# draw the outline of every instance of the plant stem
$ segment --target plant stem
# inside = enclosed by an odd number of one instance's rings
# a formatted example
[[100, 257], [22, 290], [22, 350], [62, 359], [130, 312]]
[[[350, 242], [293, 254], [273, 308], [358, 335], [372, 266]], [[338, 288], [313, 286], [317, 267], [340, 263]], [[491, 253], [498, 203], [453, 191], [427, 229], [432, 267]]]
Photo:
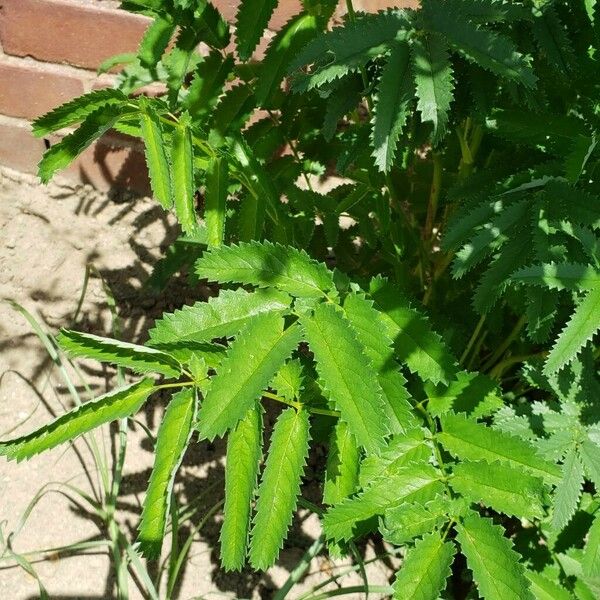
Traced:
[[468, 342], [459, 360], [459, 364], [462, 365], [466, 359], [475, 341], [478, 337], [485, 320], [486, 316], [484, 313], [480, 318], [471, 337]]
[[519, 319], [508, 336], [485, 363], [481, 368], [482, 371], [487, 371], [493, 367], [498, 359], [503, 355], [510, 345], [518, 336], [526, 321], [526, 316], [522, 315]]
[[423, 239], [428, 240], [432, 237], [432, 233], [435, 219], [437, 212], [438, 204], [441, 188], [443, 167], [440, 153], [434, 151], [432, 154], [433, 168], [433, 173], [430, 191], [427, 213], [425, 225], [423, 233]]

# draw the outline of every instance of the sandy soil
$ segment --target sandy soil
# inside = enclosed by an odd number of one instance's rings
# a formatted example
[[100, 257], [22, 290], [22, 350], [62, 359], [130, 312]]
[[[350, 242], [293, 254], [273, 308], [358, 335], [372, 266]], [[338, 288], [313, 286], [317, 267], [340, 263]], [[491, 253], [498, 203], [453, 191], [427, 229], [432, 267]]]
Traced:
[[[174, 238], [174, 224], [152, 200], [106, 196], [87, 187], [56, 183], [44, 188], [33, 178], [5, 170], [0, 172], [0, 298], [14, 300], [36, 315], [45, 330], [53, 334], [62, 326], [73, 326], [94, 333], [110, 335], [112, 319], [100, 278], [92, 274], [81, 310], [74, 323], [74, 314], [83, 285], [86, 265], [93, 264], [115, 296], [121, 321], [121, 339], [140, 342], [154, 319], [164, 311], [200, 297], [204, 290], [190, 287], [182, 277], [158, 297], [143, 290], [142, 284], [165, 245]], [[16, 531], [10, 542], [17, 553], [25, 553], [98, 538], [100, 528], [84, 506], [80, 508], [58, 491], [67, 489], [51, 482], [66, 482], [88, 492], [97, 479], [88, 449], [80, 440], [73, 449], [55, 449], [21, 465], [0, 460], [0, 528], [4, 537]], [[41, 425], [74, 403], [64, 380], [24, 317], [5, 301], [0, 306], [0, 438], [12, 437]], [[219, 570], [217, 546], [221, 515], [217, 510], [195, 537], [190, 558], [174, 598], [270, 598], [320, 532], [317, 519], [301, 511], [277, 565], [264, 575], [249, 571], [233, 576]], [[85, 555], [71, 557], [58, 553], [27, 555], [52, 599], [114, 599], [114, 576], [107, 550], [96, 550]], [[201, 497], [200, 511], [193, 521], [197, 523], [222, 496], [223, 443], [193, 445], [186, 457], [175, 487], [182, 504]], [[122, 492], [117, 506], [122, 531], [134, 539], [140, 505], [152, 463], [151, 449], [142, 428], [134, 425], [129, 433], [128, 450]], [[0, 599], [23, 600], [40, 597], [36, 579], [4, 558], [0, 562]], [[103, 393], [115, 385], [114, 371], [94, 363], [80, 363], [81, 379], [69, 367], [67, 371], [85, 400], [88, 386], [93, 394]], [[294, 599], [335, 573], [345, 571], [344, 563], [331, 562], [324, 554], [312, 560], [308, 576], [287, 596]], [[139, 420], [156, 432], [166, 399], [158, 399], [150, 403]], [[391, 571], [382, 564], [368, 567], [370, 584], [386, 585]], [[360, 577], [351, 573], [325, 589], [361, 584]], [[114, 432], [107, 430], [97, 437], [100, 448], [104, 442], [109, 457]], [[47, 491], [28, 513], [27, 507], [40, 489]], [[129, 597], [133, 599], [142, 597], [131, 579]], [[366, 557], [373, 556], [374, 548], [366, 547]]]

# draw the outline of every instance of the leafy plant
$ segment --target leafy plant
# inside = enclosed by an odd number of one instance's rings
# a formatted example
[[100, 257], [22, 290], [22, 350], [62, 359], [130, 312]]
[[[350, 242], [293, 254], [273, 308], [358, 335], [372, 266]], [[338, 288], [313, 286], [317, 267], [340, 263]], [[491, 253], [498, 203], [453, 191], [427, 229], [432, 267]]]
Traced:
[[[183, 233], [153, 277], [154, 286], [187, 265], [198, 279], [218, 283], [219, 295], [162, 316], [142, 346], [70, 331], [61, 332], [56, 340], [69, 354], [115, 363], [147, 378], [75, 410], [28, 436], [0, 443], [0, 454], [25, 459], [110, 420], [132, 415], [156, 389], [177, 389], [161, 426], [140, 528], [139, 551], [156, 557], [167, 526], [171, 489], [181, 457], [190, 441], [228, 437], [221, 557], [224, 569], [268, 568], [277, 560], [301, 492], [305, 462], [316, 444], [324, 444], [322, 522], [329, 553], [352, 553], [357, 539], [374, 534], [408, 550], [390, 591], [398, 598], [479, 597], [492, 599], [593, 598], [600, 591], [598, 352], [593, 340], [600, 326], [598, 156], [598, 10], [596, 1], [423, 0], [418, 10], [396, 9], [370, 14], [355, 13], [350, 1], [344, 23], [328, 29], [335, 2], [311, 0], [273, 37], [261, 61], [252, 58], [277, 2], [241, 1], [236, 22], [235, 54], [229, 53], [229, 26], [209, 2], [127, 0], [123, 7], [154, 17], [135, 57], [130, 56], [115, 89], [90, 93], [41, 117], [33, 128], [38, 136], [81, 123], [41, 159], [40, 176], [47, 180], [110, 127], [143, 139], [154, 196], [166, 210], [174, 211]], [[267, 405], [281, 405], [263, 463], [263, 414]], [[164, 96], [131, 95], [152, 81], [164, 84]], [[156, 384], [148, 373], [174, 380]]]

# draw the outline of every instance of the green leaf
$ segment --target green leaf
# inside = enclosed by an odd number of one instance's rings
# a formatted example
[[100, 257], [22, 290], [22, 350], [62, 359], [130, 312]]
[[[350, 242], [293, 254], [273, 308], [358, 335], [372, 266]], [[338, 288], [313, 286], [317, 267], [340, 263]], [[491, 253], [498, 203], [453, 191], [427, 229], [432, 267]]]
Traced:
[[153, 22], [147, 29], [140, 43], [138, 54], [141, 64], [148, 68], [154, 68], [160, 60], [175, 30], [176, 24], [169, 18], [162, 16], [157, 16]]
[[89, 334], [63, 329], [57, 337], [57, 342], [70, 356], [90, 358], [103, 362], [107, 362], [130, 369], [137, 373], [147, 373], [151, 372], [163, 374], [168, 377], [178, 377], [181, 373], [181, 366], [176, 359], [166, 353], [156, 349]]
[[224, 238], [226, 214], [226, 204], [228, 193], [228, 163], [226, 159], [220, 157], [211, 159], [208, 166], [206, 174], [205, 213], [205, 218], [207, 230], [207, 239], [209, 248], [221, 246]]
[[364, 351], [377, 373], [377, 377], [383, 392], [384, 406], [391, 433], [399, 433], [415, 426], [417, 422], [409, 401], [410, 395], [406, 389], [406, 380], [400, 371], [394, 357], [393, 342], [387, 334], [383, 315], [373, 307], [373, 302], [355, 294], [348, 294], [345, 299], [343, 308], [346, 316], [350, 322], [360, 343], [364, 346]]
[[294, 359], [287, 362], [283, 365], [271, 383], [271, 387], [275, 389], [279, 395], [290, 401], [298, 400], [303, 389], [304, 379], [302, 363], [298, 359]]
[[127, 101], [127, 97], [118, 89], [108, 89], [96, 90], [61, 105], [51, 111], [36, 119], [32, 125], [34, 136], [41, 137], [84, 120], [89, 115], [99, 109], [109, 105], [121, 105]]
[[462, 416], [449, 414], [442, 419], [442, 431], [436, 436], [446, 450], [461, 459], [474, 461], [481, 460], [492, 463], [498, 460], [507, 462], [515, 468], [525, 470], [549, 483], [557, 483], [560, 477], [560, 470], [556, 465], [545, 460], [538, 455], [534, 447], [525, 441]]
[[560, 334], [547, 357], [544, 368], [544, 374], [549, 375], [561, 369], [568, 363], [572, 361], [581, 350], [600, 328], [600, 285], [589, 291], [579, 303], [567, 324]]
[[450, 503], [449, 498], [440, 496], [424, 504], [416, 503], [405, 503], [385, 511], [384, 525], [379, 527], [385, 540], [395, 545], [403, 545], [417, 537], [430, 532], [442, 525], [448, 518]]
[[37, 454], [71, 440], [103, 424], [126, 417], [137, 412], [154, 389], [154, 385], [152, 379], [144, 379], [139, 382], [113, 391], [81, 405], [62, 415], [50, 423], [27, 435], [11, 440], [0, 442], [0, 455], [4, 455], [10, 460], [15, 459], [19, 461], [29, 458]]
[[256, 569], [265, 570], [274, 564], [281, 549], [291, 523], [300, 488], [301, 479], [309, 449], [309, 416], [307, 411], [288, 408], [278, 418], [274, 427], [265, 468], [261, 479], [253, 524], [250, 551], [250, 563]]
[[170, 170], [166, 150], [166, 144], [158, 115], [148, 104], [140, 99], [140, 106], [142, 110], [140, 114], [140, 123], [145, 149], [145, 155], [150, 177], [150, 182], [154, 195], [165, 209], [170, 209], [173, 203], [173, 195], [171, 187]]
[[542, 480], [506, 464], [495, 462], [488, 464], [482, 461], [472, 462], [467, 461], [455, 465], [450, 483], [452, 489], [476, 503], [481, 502], [495, 510], [511, 516], [524, 517], [531, 519], [543, 517], [543, 485]]
[[600, 285], [600, 272], [590, 265], [579, 264], [575, 263], [545, 263], [547, 264], [534, 265], [522, 268], [515, 272], [511, 277], [514, 281], [529, 284], [542, 286], [558, 290], [570, 289], [571, 290], [578, 290], [591, 289]]
[[154, 559], [159, 557], [165, 532], [171, 499], [171, 495], [175, 477], [191, 437], [197, 404], [197, 393], [192, 389], [187, 389], [174, 394], [167, 407], [157, 435], [154, 463], [143, 505], [138, 537], [139, 549], [144, 557]]
[[227, 444], [227, 455], [225, 471], [225, 494], [224, 517], [220, 535], [221, 553], [221, 565], [228, 571], [241, 569], [245, 562], [250, 523], [251, 507], [257, 483], [258, 468], [262, 455], [262, 411], [259, 405], [251, 408], [245, 416], [229, 434]]
[[428, 2], [423, 6], [422, 14], [426, 28], [433, 32], [441, 35], [459, 52], [475, 64], [488, 70], [497, 75], [520, 83], [529, 88], [534, 86], [537, 79], [527, 59], [517, 52], [510, 38], [479, 27], [465, 19], [462, 14], [448, 10], [439, 10], [439, 4], [432, 2]]
[[417, 99], [417, 108], [421, 114], [421, 120], [426, 123], [431, 123], [433, 127], [433, 140], [434, 144], [438, 143], [444, 136], [447, 127], [451, 103], [453, 99], [454, 82], [453, 71], [446, 45], [443, 39], [435, 35], [429, 35], [415, 39], [411, 47]]
[[315, 309], [313, 315], [302, 317], [301, 322], [306, 334], [306, 338], [314, 355], [321, 386], [327, 397], [331, 399], [357, 440], [358, 444], [371, 452], [375, 452], [386, 444], [384, 438], [389, 432], [386, 420], [381, 388], [354, 332], [352, 326], [332, 304], [320, 304]]
[[402, 465], [390, 470], [387, 474], [376, 479], [362, 492], [354, 497], [345, 499], [333, 507], [327, 510], [323, 519], [323, 525], [325, 533], [328, 539], [349, 541], [355, 537], [356, 529], [360, 523], [378, 515], [382, 515], [390, 508], [411, 501], [427, 502], [432, 499], [443, 490], [443, 484], [439, 481], [441, 476], [435, 468], [424, 462], [414, 462], [407, 465]]
[[238, 8], [236, 20], [236, 45], [239, 58], [243, 61], [248, 61], [261, 38], [266, 27], [277, 4], [277, 0], [241, 0]]
[[531, 591], [536, 600], [572, 600], [572, 596], [566, 589], [539, 573], [528, 570], [524, 573], [530, 582]]
[[327, 460], [323, 493], [323, 503], [335, 505], [354, 492], [358, 483], [360, 451], [353, 436], [344, 421], [338, 420], [331, 434], [329, 451]]
[[235, 290], [221, 290], [218, 297], [209, 298], [208, 302], [198, 302], [192, 305], [188, 305], [170, 314], [165, 314], [150, 331], [150, 343], [154, 346], [159, 347], [186, 341], [208, 341], [218, 338], [234, 336], [256, 316], [262, 313], [269, 312], [281, 313], [289, 308], [291, 299], [285, 294], [276, 290], [258, 290], [252, 293], [241, 289]]
[[38, 174], [43, 183], [47, 183], [57, 171], [66, 167], [96, 139], [100, 137], [114, 125], [122, 113], [122, 106], [113, 104], [109, 104], [99, 108], [88, 114], [77, 130], [67, 135], [59, 142], [46, 151], [38, 166]]
[[332, 273], [322, 264], [311, 259], [304, 251], [268, 242], [250, 242], [237, 245], [225, 246], [207, 252], [196, 263], [196, 271], [199, 277], [223, 283], [230, 283], [234, 282], [262, 287], [275, 287], [299, 297], [316, 298], [321, 297], [334, 288]]
[[293, 86], [294, 92], [303, 92], [316, 88], [352, 72], [356, 72], [370, 60], [384, 53], [392, 42], [406, 39], [407, 34], [406, 30], [411, 28], [409, 11], [397, 10], [367, 15], [363, 15], [342, 27], [338, 27], [320, 35], [307, 44], [298, 54], [288, 70], [293, 72], [314, 63], [311, 73], [296, 76]]
[[221, 436], [229, 429], [234, 427], [260, 397], [262, 392], [298, 344], [301, 337], [301, 330], [296, 323], [284, 331], [284, 320], [279, 314], [263, 313], [254, 317], [231, 344], [226, 357], [221, 364], [211, 382], [199, 412], [198, 428], [202, 437], [212, 440], [217, 436]]
[[557, 531], [561, 531], [569, 522], [577, 509], [584, 481], [584, 475], [583, 466], [580, 461], [575, 448], [571, 448], [565, 458], [562, 468], [562, 477], [556, 488], [554, 496], [552, 524], [553, 528]]
[[277, 91], [287, 71], [288, 65], [292, 58], [297, 55], [301, 48], [307, 44], [317, 34], [317, 17], [307, 14], [300, 14], [291, 18], [277, 33], [269, 45], [261, 62], [259, 76], [254, 90], [259, 103], [263, 105], [270, 104], [272, 98]]
[[224, 49], [230, 44], [230, 36], [228, 24], [217, 9], [210, 1], [206, 1], [199, 17], [199, 26], [202, 33], [202, 40], [208, 45], [220, 49]]
[[596, 578], [600, 577], [600, 511], [597, 511], [596, 515], [587, 536], [587, 541], [584, 550], [582, 565], [583, 571], [586, 576], [592, 578]]
[[585, 469], [587, 477], [594, 483], [596, 490], [600, 490], [600, 447], [595, 444], [588, 439], [585, 439], [580, 446], [580, 457]]
[[193, 236], [198, 230], [194, 201], [194, 194], [195, 190], [194, 179], [192, 137], [191, 130], [186, 120], [182, 118], [175, 127], [171, 139], [172, 187], [174, 199], [175, 213], [184, 233]]
[[375, 159], [375, 163], [381, 172], [389, 172], [393, 165], [397, 149], [398, 141], [410, 112], [410, 104], [414, 96], [414, 84], [409, 49], [407, 43], [402, 43], [395, 46], [389, 56], [378, 85], [371, 141], [374, 149], [372, 155]]
[[534, 600], [529, 588], [529, 582], [525, 575], [524, 567], [519, 562], [519, 555], [513, 550], [511, 542], [504, 536], [502, 527], [493, 524], [492, 520], [474, 514], [465, 518], [463, 522], [457, 525], [457, 538], [461, 546], [461, 550], [467, 560], [467, 564], [471, 570], [480, 595], [484, 600]]
[[394, 341], [394, 346], [397, 360], [406, 363], [411, 372], [418, 374], [421, 379], [435, 383], [443, 382], [448, 383], [454, 376], [456, 372], [456, 360], [450, 353], [438, 335], [434, 333], [424, 316], [410, 306], [399, 290], [382, 278], [376, 278], [371, 281], [370, 294], [374, 300], [377, 308], [383, 313], [388, 334]]
[[414, 548], [410, 550], [405, 558], [393, 584], [394, 598], [398, 600], [438, 600], [441, 591], [445, 588], [446, 580], [450, 574], [453, 560], [456, 550], [455, 544], [450, 541], [444, 541], [438, 531], [424, 536], [421, 540], [417, 540]]

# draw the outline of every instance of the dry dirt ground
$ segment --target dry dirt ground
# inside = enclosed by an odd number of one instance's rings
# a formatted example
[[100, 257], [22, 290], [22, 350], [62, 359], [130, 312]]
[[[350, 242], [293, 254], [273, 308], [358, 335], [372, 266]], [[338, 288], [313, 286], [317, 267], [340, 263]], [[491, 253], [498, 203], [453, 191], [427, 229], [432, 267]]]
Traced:
[[[159, 297], [143, 290], [142, 284], [165, 245], [174, 238], [174, 224], [152, 200], [107, 196], [84, 186], [77, 187], [61, 182], [42, 188], [34, 178], [0, 170], [0, 298], [17, 302], [37, 316], [44, 329], [52, 334], [65, 325], [107, 336], [111, 331], [111, 315], [100, 277], [92, 274], [80, 313], [74, 315], [83, 286], [86, 265], [93, 265], [115, 297], [121, 321], [121, 338], [128, 341], [144, 341], [147, 329], [159, 314], [202, 296], [203, 290], [189, 286], [183, 277], [175, 281]], [[26, 553], [98, 538], [100, 528], [85, 506], [78, 507], [63, 494], [65, 482], [88, 492], [98, 479], [87, 447], [79, 440], [74, 448], [53, 450], [21, 465], [0, 459], [0, 556], [9, 533], [12, 548], [29, 559], [52, 599], [95, 600], [114, 598], [114, 574], [107, 550], [97, 549], [79, 557], [59, 553], [33, 554]], [[0, 304], [0, 440], [33, 430], [73, 404], [65, 382], [25, 318], [5, 301]], [[218, 538], [221, 515], [217, 510], [196, 536], [183, 576], [173, 598], [270, 598], [320, 532], [317, 519], [301, 511], [277, 565], [264, 575], [248, 571], [234, 575], [222, 573], [218, 565]], [[186, 457], [175, 487], [182, 504], [201, 497], [200, 510], [193, 521], [197, 523], [222, 496], [223, 444], [195, 444]], [[130, 539], [134, 538], [141, 503], [152, 463], [151, 447], [141, 425], [131, 427], [122, 489], [117, 508], [121, 528]], [[307, 577], [287, 595], [294, 600], [337, 573], [339, 578], [323, 590], [361, 584], [358, 574], [341, 575], [349, 564], [330, 561], [324, 553], [311, 562]], [[13, 600], [40, 598], [37, 581], [5, 556], [0, 559], [0, 599]], [[68, 367], [68, 372], [82, 398], [110, 390], [116, 384], [114, 371], [94, 363], [79, 363], [81, 378]], [[166, 398], [158, 398], [149, 403], [139, 420], [156, 432]], [[389, 566], [373, 563], [367, 567], [371, 585], [386, 585], [390, 574]], [[111, 457], [111, 433], [107, 428], [97, 439]], [[130, 577], [129, 598], [143, 598]], [[27, 508], [40, 489], [47, 491], [28, 513]], [[367, 559], [382, 549], [368, 546], [364, 550]], [[363, 594], [355, 593], [346, 597], [361, 598]]]

